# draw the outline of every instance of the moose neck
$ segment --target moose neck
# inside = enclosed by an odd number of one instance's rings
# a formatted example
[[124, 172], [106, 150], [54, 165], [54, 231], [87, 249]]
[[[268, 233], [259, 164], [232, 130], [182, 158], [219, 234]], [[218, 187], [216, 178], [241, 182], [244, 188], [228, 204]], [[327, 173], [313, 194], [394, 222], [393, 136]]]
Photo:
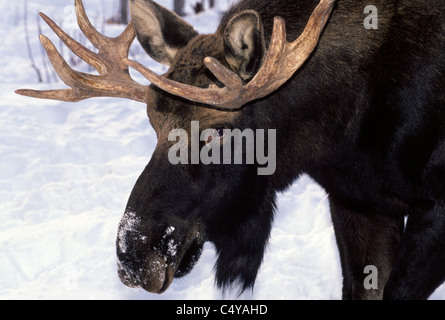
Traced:
[[[360, 121], [355, 118], [361, 116], [355, 110], [353, 102], [342, 105], [336, 102], [343, 98], [340, 92], [325, 89], [326, 85], [316, 78], [309, 61], [309, 64], [296, 74], [291, 80], [275, 93], [262, 101], [256, 102], [256, 106], [252, 108], [247, 108], [246, 112], [251, 112], [258, 122], [258, 128], [276, 129], [277, 155], [276, 153], [277, 166], [275, 175], [271, 177], [271, 183], [276, 190], [281, 191], [290, 185], [300, 174], [316, 172], [318, 167], [323, 166], [340, 149], [344, 147], [339, 145], [340, 142], [351, 141], [356, 133], [355, 123]], [[345, 140], [345, 135], [350, 137]], [[357, 95], [358, 100], [361, 95]]]

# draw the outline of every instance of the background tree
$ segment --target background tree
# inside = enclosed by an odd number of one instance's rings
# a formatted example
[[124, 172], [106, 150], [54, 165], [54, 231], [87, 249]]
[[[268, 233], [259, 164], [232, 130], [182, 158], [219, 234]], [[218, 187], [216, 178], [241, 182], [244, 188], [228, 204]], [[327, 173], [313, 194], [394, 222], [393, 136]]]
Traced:
[[174, 0], [174, 10], [179, 16], [183, 16], [185, 15], [184, 10], [185, 0]]
[[120, 0], [120, 13], [119, 22], [122, 24], [128, 24], [129, 22], [129, 5], [128, 0]]
[[29, 32], [28, 27], [28, 1], [26, 0], [24, 2], [24, 18], [23, 18], [25, 33], [25, 37], [28, 53], [29, 58], [30, 60], [31, 66], [36, 72], [38, 80], [39, 83], [43, 82], [41, 73], [35, 62], [33, 57], [33, 53], [31, 48]]
[[[205, 11], [205, 1], [203, 0], [197, 2], [192, 6], [195, 13], [197, 14], [201, 12]], [[210, 9], [214, 7], [215, 5], [215, 0], [209, 0], [209, 7]]]

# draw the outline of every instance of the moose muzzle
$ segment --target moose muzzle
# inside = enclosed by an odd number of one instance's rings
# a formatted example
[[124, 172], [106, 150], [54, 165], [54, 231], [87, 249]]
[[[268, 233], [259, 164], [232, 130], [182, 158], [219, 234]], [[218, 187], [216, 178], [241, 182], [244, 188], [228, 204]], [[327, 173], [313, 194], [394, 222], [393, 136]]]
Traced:
[[163, 293], [168, 289], [175, 277], [182, 277], [190, 271], [199, 258], [202, 250], [203, 242], [201, 234], [197, 227], [193, 228], [185, 228], [182, 225], [177, 227], [171, 225], [165, 227], [153, 224], [143, 219], [133, 212], [126, 212], [120, 223], [117, 240], [118, 274], [121, 280], [125, 285], [133, 288], [140, 287], [149, 292], [159, 294]]

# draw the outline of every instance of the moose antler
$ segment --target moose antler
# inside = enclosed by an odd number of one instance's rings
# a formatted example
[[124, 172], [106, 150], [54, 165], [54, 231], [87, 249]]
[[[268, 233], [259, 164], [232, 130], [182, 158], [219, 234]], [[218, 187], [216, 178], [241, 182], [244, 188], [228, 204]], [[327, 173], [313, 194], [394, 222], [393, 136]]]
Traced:
[[216, 59], [209, 57], [204, 59], [205, 65], [225, 87], [204, 89], [176, 82], [159, 75], [137, 62], [127, 59], [130, 47], [135, 38], [135, 33], [130, 23], [122, 34], [114, 39], [102, 35], [93, 27], [86, 14], [82, 0], [75, 0], [77, 18], [80, 28], [85, 35], [98, 50], [98, 54], [86, 48], [70, 37], [49, 18], [41, 12], [42, 17], [59, 37], [73, 52], [99, 72], [99, 76], [75, 71], [66, 63], [53, 44], [47, 37], [41, 35], [40, 39], [57, 73], [71, 89], [41, 91], [22, 89], [15, 92], [19, 94], [32, 97], [74, 102], [94, 97], [120, 97], [141, 102], [145, 102], [147, 87], [135, 82], [129, 74], [128, 66], [132, 67], [142, 74], [156, 86], [165, 91], [188, 100], [214, 106], [219, 109], [228, 111], [237, 110], [248, 102], [265, 97], [279, 88], [296, 72], [307, 59], [315, 48], [332, 11], [336, 0], [322, 0], [312, 14], [305, 29], [300, 37], [291, 44], [286, 41], [285, 21], [279, 17], [275, 17], [273, 32], [267, 54], [261, 68], [257, 74], [246, 86], [239, 76], [226, 68]]
[[205, 58], [204, 62], [207, 67], [226, 87], [220, 88], [204, 89], [176, 82], [158, 75], [136, 61], [125, 60], [127, 64], [142, 74], [157, 87], [171, 94], [196, 102], [214, 106], [222, 110], [237, 110], [247, 103], [264, 97], [275, 91], [291, 78], [307, 59], [316, 47], [321, 34], [328, 20], [336, 0], [322, 0], [312, 14], [305, 29], [300, 37], [290, 44], [286, 40], [285, 21], [280, 17], [274, 18], [274, 26], [268, 52], [261, 68], [257, 74], [246, 86], [239, 76], [226, 68], [216, 59], [209, 57]]
[[71, 102], [75, 102], [94, 97], [120, 97], [141, 102], [145, 102], [147, 87], [136, 82], [130, 77], [128, 66], [124, 61], [128, 56], [130, 47], [135, 39], [135, 33], [130, 23], [121, 35], [115, 38], [110, 38], [100, 34], [93, 26], [87, 16], [81, 0], [75, 0], [76, 13], [79, 26], [85, 35], [98, 50], [98, 54], [86, 48], [69, 36], [48, 17], [41, 12], [40, 15], [61, 40], [78, 56], [98, 71], [99, 76], [85, 73], [74, 70], [69, 66], [59, 53], [52, 42], [44, 35], [40, 35], [40, 40], [43, 45], [54, 68], [64, 83], [71, 87], [70, 89], [38, 91], [25, 89], [17, 90], [16, 93], [26, 96], [45, 99], [50, 99]]

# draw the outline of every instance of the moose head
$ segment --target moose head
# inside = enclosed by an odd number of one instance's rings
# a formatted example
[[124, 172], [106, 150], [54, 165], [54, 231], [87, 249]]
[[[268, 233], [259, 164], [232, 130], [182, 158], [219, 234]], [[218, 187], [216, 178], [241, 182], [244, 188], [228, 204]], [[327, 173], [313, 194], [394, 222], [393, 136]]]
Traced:
[[[118, 38], [108, 38], [98, 33], [88, 19], [81, 0], [75, 0], [79, 26], [85, 35], [99, 51], [93, 52], [74, 40], [45, 15], [40, 15], [68, 47], [97, 71], [99, 75], [88, 74], [73, 70], [63, 59], [51, 41], [42, 35], [40, 39], [56, 71], [70, 89], [44, 91], [18, 90], [17, 93], [32, 97], [73, 102], [95, 97], [119, 97], [146, 103], [149, 120], [157, 134], [158, 144], [150, 161], [138, 180], [132, 192], [124, 215], [119, 225], [117, 241], [118, 273], [123, 283], [131, 287], [141, 287], [150, 292], [161, 293], [168, 289], [174, 278], [186, 275], [198, 260], [204, 243], [208, 240], [214, 244], [218, 255], [215, 271], [216, 284], [223, 289], [237, 283], [242, 290], [252, 287], [262, 261], [273, 218], [276, 193], [291, 183], [296, 174], [289, 175], [286, 139], [281, 139], [276, 146], [277, 171], [270, 175], [258, 175], [258, 169], [261, 165], [257, 160], [236, 164], [172, 163], [169, 159], [180, 137], [182, 142], [176, 151], [184, 151], [182, 157], [186, 159], [194, 158], [191, 150], [194, 146], [199, 150], [212, 144], [212, 151], [232, 143], [226, 136], [228, 131], [237, 129], [241, 132], [276, 129], [277, 123], [270, 97], [280, 96], [280, 89], [295, 73], [311, 55], [330, 16], [335, 0], [321, 0], [310, 17], [306, 27], [300, 37], [291, 43], [287, 42], [285, 24], [283, 18], [275, 17], [272, 34], [266, 34], [259, 14], [251, 9], [237, 12], [224, 22], [214, 34], [200, 35], [187, 23], [174, 13], [149, 0], [130, 0], [132, 22]], [[171, 67], [165, 75], [158, 75], [137, 62], [128, 59], [129, 50], [136, 36], [143, 47], [152, 58]], [[153, 84], [145, 86], [134, 81], [129, 74], [129, 65], [144, 76]], [[199, 138], [205, 128], [208, 133], [204, 139], [194, 139], [196, 133]], [[248, 150], [244, 145], [240, 152], [245, 156]], [[179, 129], [182, 134], [171, 137]]]

